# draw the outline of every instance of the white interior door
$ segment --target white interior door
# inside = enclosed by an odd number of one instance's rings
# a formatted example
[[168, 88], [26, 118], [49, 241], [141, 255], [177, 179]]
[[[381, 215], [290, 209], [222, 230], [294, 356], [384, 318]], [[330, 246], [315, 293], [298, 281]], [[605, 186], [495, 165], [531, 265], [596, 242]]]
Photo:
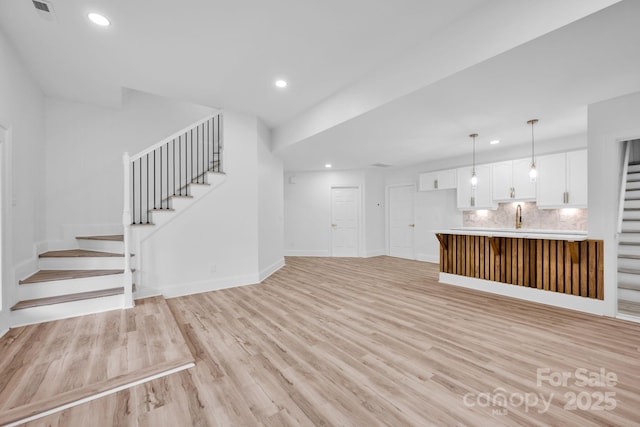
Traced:
[[415, 185], [407, 185], [405, 186], [399, 186], [389, 187], [389, 222], [388, 220], [389, 228], [389, 256], [411, 259], [415, 259], [414, 238], [415, 223], [414, 222], [414, 207]]
[[359, 220], [360, 216], [359, 201], [359, 188], [355, 187], [334, 187], [332, 191], [331, 201], [332, 205], [332, 222], [331, 226], [332, 240], [332, 255], [336, 257], [357, 257], [359, 252]]

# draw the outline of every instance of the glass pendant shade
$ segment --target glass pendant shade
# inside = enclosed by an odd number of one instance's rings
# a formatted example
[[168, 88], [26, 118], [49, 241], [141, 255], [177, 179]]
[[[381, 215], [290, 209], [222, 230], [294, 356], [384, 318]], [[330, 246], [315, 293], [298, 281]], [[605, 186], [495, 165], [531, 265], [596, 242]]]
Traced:
[[473, 187], [476, 187], [478, 182], [478, 180], [477, 176], [474, 171], [470, 180], [470, 182]]
[[537, 180], [538, 174], [535, 163], [534, 146], [534, 126], [538, 121], [538, 119], [530, 119], [527, 123], [531, 125], [532, 138], [531, 139], [531, 164], [529, 174], [530, 182], [535, 183]]
[[475, 169], [475, 139], [478, 135], [474, 133], [474, 134], [469, 135], [473, 140], [473, 158], [472, 175], [470, 181], [472, 187], [474, 188], [477, 186], [478, 180]]

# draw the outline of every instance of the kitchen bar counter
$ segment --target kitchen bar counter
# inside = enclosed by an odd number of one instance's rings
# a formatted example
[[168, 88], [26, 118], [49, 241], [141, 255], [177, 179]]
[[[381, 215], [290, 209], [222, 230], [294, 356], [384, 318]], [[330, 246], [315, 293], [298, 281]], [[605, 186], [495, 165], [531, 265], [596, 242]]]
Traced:
[[478, 236], [497, 237], [522, 238], [527, 239], [544, 239], [570, 241], [582, 241], [587, 240], [589, 234], [585, 231], [561, 230], [518, 229], [512, 228], [491, 228], [469, 227], [459, 227], [443, 230], [434, 230], [434, 233], [439, 234], [466, 235]]
[[604, 296], [603, 259], [603, 240], [589, 240], [586, 232], [553, 230], [529, 230], [477, 228], [455, 228], [434, 231], [440, 243], [440, 261], [441, 281], [444, 273], [450, 280], [459, 277], [495, 282], [601, 300]]

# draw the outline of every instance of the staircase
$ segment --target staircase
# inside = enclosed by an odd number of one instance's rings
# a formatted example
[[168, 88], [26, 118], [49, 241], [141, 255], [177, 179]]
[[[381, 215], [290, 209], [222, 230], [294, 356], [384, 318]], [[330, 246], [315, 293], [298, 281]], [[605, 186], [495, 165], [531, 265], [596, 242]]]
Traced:
[[88, 314], [97, 312], [123, 308], [124, 288], [123, 284], [124, 270], [123, 236], [115, 236], [83, 236], [77, 238], [77, 248], [46, 252], [39, 255], [37, 272], [19, 281], [18, 290], [18, 302], [11, 308], [12, 325], [17, 326]]
[[[631, 161], [627, 163], [626, 184], [623, 180], [624, 188], [624, 199], [619, 238], [618, 257], [618, 313], [629, 316], [634, 316], [640, 318], [640, 161]], [[627, 142], [630, 146], [633, 142]]]
[[222, 114], [217, 114], [203, 119], [133, 156], [124, 153], [124, 210], [122, 218], [122, 235], [77, 236], [75, 247], [41, 253], [38, 258], [38, 271], [20, 280], [17, 289], [18, 301], [11, 309], [12, 327], [112, 310], [132, 307], [134, 298], [153, 295], [145, 289], [135, 296], [134, 278], [136, 258], [132, 253], [142, 240], [166, 224], [224, 181], [225, 176], [222, 170]]

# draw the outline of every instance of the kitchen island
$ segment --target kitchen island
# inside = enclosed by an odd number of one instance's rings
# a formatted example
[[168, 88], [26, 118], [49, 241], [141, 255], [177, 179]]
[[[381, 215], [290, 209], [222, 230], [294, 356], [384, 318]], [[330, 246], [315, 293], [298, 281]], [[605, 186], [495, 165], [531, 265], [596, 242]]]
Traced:
[[604, 299], [603, 248], [603, 240], [589, 240], [586, 232], [576, 231], [553, 230], [500, 229], [464, 227], [434, 231], [440, 243], [440, 282], [472, 287], [491, 287], [492, 283], [503, 284], [544, 291], [599, 300]]

